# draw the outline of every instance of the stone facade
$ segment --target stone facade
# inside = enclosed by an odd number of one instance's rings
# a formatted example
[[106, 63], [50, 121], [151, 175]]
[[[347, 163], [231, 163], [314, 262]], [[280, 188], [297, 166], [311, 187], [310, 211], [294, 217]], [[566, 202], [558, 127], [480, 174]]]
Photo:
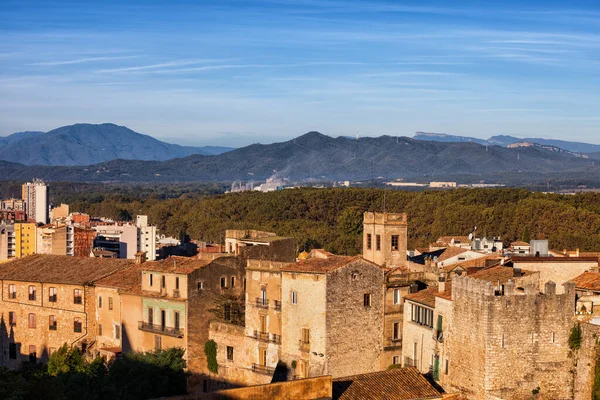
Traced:
[[408, 223], [406, 214], [379, 213], [365, 212], [363, 219], [363, 250], [362, 254], [365, 259], [381, 266], [393, 267], [407, 265], [407, 235]]
[[529, 271], [535, 271], [540, 273], [540, 285], [542, 289], [547, 281], [552, 281], [557, 284], [557, 290], [559, 294], [563, 292], [563, 284], [571, 280], [585, 272], [591, 270], [596, 270], [598, 267], [598, 257], [513, 257], [513, 263], [514, 267]]
[[452, 323], [445, 338], [449, 363], [448, 376], [442, 375], [442, 382], [445, 387], [460, 390], [468, 399], [522, 399], [532, 395], [532, 391], [538, 388], [545, 397], [560, 399], [572, 398], [571, 388], [572, 380], [568, 341], [575, 304], [574, 284], [570, 283], [564, 284], [564, 294], [556, 294], [556, 285], [551, 282], [545, 284], [544, 293], [537, 292], [532, 285], [527, 285], [523, 294], [517, 291], [512, 280], [504, 284], [503, 293], [499, 295], [492, 283], [467, 277], [455, 277], [452, 284]]

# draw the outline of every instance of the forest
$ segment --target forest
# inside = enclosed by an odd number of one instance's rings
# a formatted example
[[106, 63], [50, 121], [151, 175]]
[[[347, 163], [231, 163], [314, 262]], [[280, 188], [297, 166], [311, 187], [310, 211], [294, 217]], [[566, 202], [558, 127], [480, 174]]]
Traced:
[[249, 192], [213, 195], [219, 188], [207, 185], [174, 190], [162, 187], [140, 187], [137, 191], [127, 187], [102, 189], [96, 185], [88, 191], [51, 193], [54, 203], [69, 202], [72, 210], [122, 220], [131, 220], [138, 214], [148, 214], [151, 223], [156, 224], [162, 234], [178, 237], [184, 233], [195, 239], [211, 242], [223, 242], [225, 229], [258, 229], [296, 238], [299, 251], [320, 247], [339, 254], [357, 254], [361, 251], [362, 215], [365, 211], [407, 212], [409, 223], [409, 248], [426, 246], [441, 235], [467, 235], [477, 229], [477, 234], [483, 236], [501, 236], [506, 245], [514, 240], [549, 239], [551, 249], [578, 249], [582, 251], [600, 251], [600, 194], [588, 193], [573, 195], [544, 194], [523, 189], [466, 189], [414, 192], [378, 189], [292, 189], [269, 193]]

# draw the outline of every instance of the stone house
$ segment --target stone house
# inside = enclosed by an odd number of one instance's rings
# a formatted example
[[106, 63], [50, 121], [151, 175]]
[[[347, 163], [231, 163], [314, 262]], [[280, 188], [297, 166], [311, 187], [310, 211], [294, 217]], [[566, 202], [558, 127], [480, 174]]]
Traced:
[[85, 352], [96, 340], [97, 325], [96, 320], [96, 293], [95, 282], [129, 266], [133, 262], [126, 260], [116, 260], [84, 259], [65, 256], [43, 255], [33, 255], [4, 264], [0, 270], [0, 284], [2, 292], [0, 299], [0, 354], [6, 355], [1, 364], [15, 369], [23, 362], [47, 361], [50, 354], [64, 344], [78, 347]]
[[407, 266], [407, 244], [408, 218], [406, 214], [365, 212], [363, 218], [363, 248], [362, 255], [366, 261], [370, 261], [381, 266], [392, 267]]

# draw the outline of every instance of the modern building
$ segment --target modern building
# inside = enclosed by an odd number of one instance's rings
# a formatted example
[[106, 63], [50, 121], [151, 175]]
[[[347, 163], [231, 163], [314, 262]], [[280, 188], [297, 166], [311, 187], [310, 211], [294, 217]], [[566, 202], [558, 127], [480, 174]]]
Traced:
[[136, 219], [136, 225], [128, 223], [124, 224], [117, 223], [110, 225], [98, 225], [93, 228], [96, 232], [93, 245], [94, 249], [115, 252], [119, 258], [134, 259], [136, 254], [141, 251], [146, 253], [147, 260], [156, 260], [156, 238], [157, 234], [156, 227], [149, 225], [147, 216], [142, 215], [138, 215]]
[[26, 210], [28, 218], [38, 223], [44, 224], [48, 223], [49, 209], [49, 201], [46, 183], [42, 180], [38, 179], [34, 179], [33, 182], [29, 182], [22, 185], [22, 199], [26, 204]]

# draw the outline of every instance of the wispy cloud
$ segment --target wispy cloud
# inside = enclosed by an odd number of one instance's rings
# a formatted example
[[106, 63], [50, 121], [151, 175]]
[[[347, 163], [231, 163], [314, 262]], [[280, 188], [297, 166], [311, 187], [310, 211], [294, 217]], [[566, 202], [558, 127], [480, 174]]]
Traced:
[[129, 59], [139, 57], [139, 55], [130, 55], [128, 56], [102, 57], [89, 57], [76, 59], [57, 61], [38, 62], [29, 64], [35, 66], [55, 66], [66, 65], [87, 63], [103, 61], [109, 61], [116, 60]]
[[132, 72], [152, 70], [157, 70], [167, 68], [203, 64], [207, 63], [223, 61], [223, 59], [205, 59], [201, 60], [179, 60], [167, 62], [144, 65], [106, 69], [97, 70], [96, 73], [113, 73]]

